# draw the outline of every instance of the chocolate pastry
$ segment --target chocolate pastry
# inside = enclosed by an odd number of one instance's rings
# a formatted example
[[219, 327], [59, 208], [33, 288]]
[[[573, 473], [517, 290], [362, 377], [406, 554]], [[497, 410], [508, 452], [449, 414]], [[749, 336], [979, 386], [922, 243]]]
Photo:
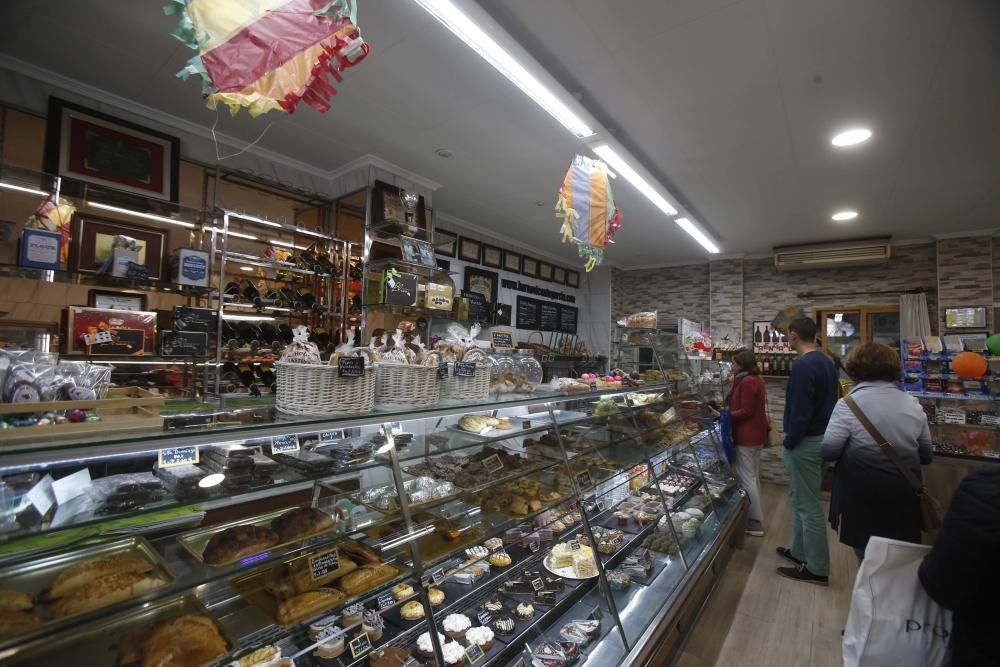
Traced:
[[509, 635], [513, 633], [515, 628], [515, 621], [511, 618], [506, 616], [497, 619], [492, 622], [491, 626], [495, 633], [502, 635]]

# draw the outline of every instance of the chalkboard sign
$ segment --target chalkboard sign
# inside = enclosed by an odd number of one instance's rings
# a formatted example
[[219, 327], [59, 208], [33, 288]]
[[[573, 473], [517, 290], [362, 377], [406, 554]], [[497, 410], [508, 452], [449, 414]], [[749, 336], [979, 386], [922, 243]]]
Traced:
[[472, 643], [465, 649], [467, 661], [470, 665], [474, 664], [483, 658], [485, 654], [482, 647], [478, 644]]
[[569, 334], [576, 334], [578, 323], [578, 308], [571, 306], [559, 305], [558, 332]]
[[589, 471], [583, 471], [578, 473], [576, 477], [578, 487], [582, 489], [588, 488], [593, 485], [592, 479]]
[[575, 539], [569, 542], [570, 549], [573, 551], [581, 549], [581, 545], [579, 541]]
[[492, 619], [490, 612], [484, 610], [484, 611], [479, 612], [478, 617], [479, 622], [483, 626], [487, 626], [491, 623]]
[[393, 594], [390, 590], [389, 592], [383, 593], [378, 596], [377, 601], [379, 609], [385, 609], [391, 607], [395, 604], [395, 599]]
[[296, 435], [292, 434], [286, 434], [288, 435], [276, 436], [271, 437], [271, 451], [273, 454], [298, 451], [300, 448]]
[[475, 377], [476, 371], [476, 362], [456, 362], [454, 368], [454, 377]]
[[362, 632], [360, 635], [350, 640], [349, 644], [352, 655], [355, 659], [370, 651], [372, 647], [367, 633]]
[[542, 578], [538, 577], [530, 582], [532, 587], [536, 592], [541, 591], [544, 587], [544, 582]]
[[595, 504], [596, 505], [596, 509], [598, 513], [603, 512], [605, 509], [605, 504], [603, 499], [598, 499]]
[[395, 272], [395, 275], [385, 278], [383, 286], [383, 301], [387, 304], [408, 306], [412, 306], [416, 304], [417, 296], [417, 277], [415, 274]]
[[199, 451], [197, 446], [162, 449], [158, 451], [158, 468], [164, 468], [189, 464], [197, 464], [199, 461]]
[[515, 345], [512, 331], [497, 331], [495, 330], [491, 332], [492, 347], [496, 349], [514, 349]]
[[449, 377], [449, 366], [448, 362], [441, 362], [438, 367], [437, 374], [437, 378], [442, 379]]
[[334, 431], [320, 432], [319, 437], [320, 442], [328, 442], [335, 441], [343, 439], [343, 431], [337, 430]]
[[338, 359], [338, 377], [362, 377], [365, 373], [365, 360], [363, 357], [351, 356], [345, 356]]
[[489, 323], [492, 321], [490, 305], [485, 296], [477, 292], [473, 292], [468, 290], [461, 290], [461, 296], [469, 301], [469, 313], [468, 317], [470, 321], [475, 321], [483, 323]]
[[542, 331], [555, 331], [559, 330], [560, 308], [558, 304], [551, 302], [540, 302], [539, 307], [540, 307], [539, 328]]
[[532, 553], [537, 553], [540, 548], [540, 543], [537, 539], [529, 543], [529, 548]]
[[333, 548], [331, 551], [318, 554], [309, 557], [310, 572], [314, 581], [318, 580], [339, 569], [339, 554], [337, 549]]
[[539, 328], [540, 308], [540, 302], [531, 298], [522, 296], [518, 296], [516, 310], [516, 327], [519, 329], [536, 330]]
[[498, 454], [488, 457], [482, 461], [484, 467], [489, 474], [494, 474], [503, 469], [504, 465]]

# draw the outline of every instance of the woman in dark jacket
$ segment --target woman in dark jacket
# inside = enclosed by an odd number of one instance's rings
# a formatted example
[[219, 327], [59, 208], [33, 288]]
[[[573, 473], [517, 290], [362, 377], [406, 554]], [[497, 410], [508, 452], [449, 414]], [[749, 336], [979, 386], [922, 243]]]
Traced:
[[766, 412], [766, 386], [759, 374], [756, 358], [750, 350], [743, 350], [734, 355], [732, 369], [734, 384], [727, 401], [733, 424], [733, 440], [737, 450], [737, 458], [735, 462], [735, 472], [750, 501], [749, 519], [747, 533], [759, 537], [765, 535], [762, 523], [763, 515], [760, 497], [759, 478], [760, 453], [768, 438], [768, 424]]
[[[820, 449], [824, 459], [836, 462], [829, 518], [832, 528], [839, 531], [841, 543], [853, 547], [860, 563], [869, 538], [873, 535], [916, 543], [921, 543], [919, 499], [910, 484], [886, 453], [882, 451], [842, 398], [835, 406]], [[932, 445], [926, 415], [915, 398], [898, 389], [895, 383], [903, 374], [898, 352], [881, 343], [864, 343], [850, 354], [845, 365], [848, 374], [857, 383], [848, 394], [893, 448], [903, 462], [920, 479], [920, 466], [932, 462]]]

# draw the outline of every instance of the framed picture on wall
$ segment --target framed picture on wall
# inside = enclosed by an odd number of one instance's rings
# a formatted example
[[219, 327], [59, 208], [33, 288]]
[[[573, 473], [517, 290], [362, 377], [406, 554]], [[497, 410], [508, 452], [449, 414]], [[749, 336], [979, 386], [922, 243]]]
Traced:
[[97, 273], [112, 256], [112, 246], [115, 236], [122, 235], [134, 238], [138, 247], [137, 263], [146, 267], [149, 280], [160, 280], [163, 276], [163, 262], [166, 245], [166, 232], [78, 214], [75, 218], [73, 228], [74, 232], [69, 257], [70, 270], [82, 273]]
[[577, 288], [579, 287], [579, 272], [574, 270], [566, 270], [566, 285], [570, 287]]
[[546, 262], [538, 262], [538, 278], [548, 281], [551, 281], [553, 278], [553, 266]]
[[566, 269], [559, 267], [553, 267], [552, 282], [559, 284], [566, 284]]
[[400, 237], [401, 250], [404, 260], [411, 263], [426, 266], [434, 266], [435, 262], [432, 243], [405, 236]]
[[435, 249], [435, 253], [441, 255], [453, 258], [457, 256], [458, 235], [456, 233], [442, 229], [434, 229]]
[[481, 262], [483, 266], [494, 268], [502, 268], [503, 264], [502, 258], [503, 250], [499, 247], [489, 244], [483, 243], [482, 248], [482, 255]]
[[521, 273], [521, 267], [522, 255], [508, 250], [503, 250], [503, 269], [513, 273]]
[[459, 238], [458, 253], [458, 258], [464, 261], [480, 263], [482, 244], [477, 240], [462, 236]]
[[[175, 202], [179, 201], [179, 139], [152, 129], [74, 104], [55, 97], [50, 97], [46, 129], [45, 166], [46, 172], [143, 196]], [[63, 191], [75, 195], [80, 188], [71, 180], [63, 183]]]
[[522, 263], [522, 274], [531, 277], [538, 277], [538, 261], [524, 255]]
[[465, 267], [464, 276], [464, 291], [474, 292], [482, 295], [493, 309], [498, 301], [499, 274], [495, 272], [488, 271], [474, 267]]
[[[395, 186], [376, 180], [372, 190], [373, 211], [372, 209], [373, 226], [381, 228], [385, 231], [391, 231], [391, 229], [405, 229], [405, 224], [423, 229], [428, 229], [424, 196], [419, 195], [415, 206], [412, 211], [408, 211], [404, 206], [402, 198], [403, 190]], [[412, 213], [412, 221], [407, 222], [407, 213]], [[399, 223], [394, 225], [389, 223]]]
[[141, 311], [147, 311], [147, 300], [146, 293], [137, 291], [117, 291], [97, 289], [91, 289], [88, 293], [88, 306], [95, 308]]

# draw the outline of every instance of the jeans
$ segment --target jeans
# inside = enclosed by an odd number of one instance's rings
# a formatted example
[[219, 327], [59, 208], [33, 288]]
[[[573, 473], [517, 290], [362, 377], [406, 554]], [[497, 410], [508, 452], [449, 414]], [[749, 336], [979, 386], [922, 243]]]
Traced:
[[739, 482], [746, 492], [750, 503], [749, 517], [751, 521], [762, 522], [763, 516], [760, 495], [759, 474], [761, 445], [738, 445], [736, 447], [737, 457], [734, 470]]
[[793, 542], [791, 546], [792, 556], [806, 563], [807, 569], [817, 576], [829, 576], [829, 553], [827, 539], [827, 527], [821, 500], [821, 474], [823, 461], [820, 454], [821, 436], [810, 436], [802, 439], [794, 449], [783, 449], [783, 460], [790, 476], [790, 493], [793, 523]]

